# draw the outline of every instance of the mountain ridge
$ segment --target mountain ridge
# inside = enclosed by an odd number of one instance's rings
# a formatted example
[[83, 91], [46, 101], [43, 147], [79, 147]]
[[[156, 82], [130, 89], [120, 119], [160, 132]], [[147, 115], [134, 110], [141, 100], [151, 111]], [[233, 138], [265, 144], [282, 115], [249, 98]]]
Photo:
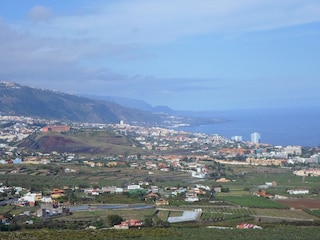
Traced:
[[45, 89], [41, 89], [30, 87], [8, 82], [0, 82], [0, 110], [1, 114], [15, 115], [19, 115], [66, 121], [85, 122], [108, 123], [117, 123], [121, 120], [128, 122], [146, 122], [146, 124], [160, 124], [162, 120], [158, 115], [147, 113], [142, 111], [121, 106], [115, 103], [99, 100], [95, 100], [75, 95], [68, 94], [61, 92]]
[[[87, 97], [69, 94], [52, 90], [35, 88], [14, 83], [1, 81], [0, 84], [0, 114], [5, 115], [19, 115], [31, 117], [35, 117], [53, 120], [98, 123], [117, 123], [121, 120], [129, 124], [145, 126], [153, 126], [166, 127], [184, 125], [193, 125], [206, 124], [220, 122], [220, 119], [172, 115], [176, 113], [172, 109], [172, 113], [158, 111], [156, 112], [144, 111], [140, 109], [123, 106], [115, 102], [108, 101], [101, 99], [91, 99]], [[165, 109], [170, 111], [169, 107], [161, 107], [162, 111]]]

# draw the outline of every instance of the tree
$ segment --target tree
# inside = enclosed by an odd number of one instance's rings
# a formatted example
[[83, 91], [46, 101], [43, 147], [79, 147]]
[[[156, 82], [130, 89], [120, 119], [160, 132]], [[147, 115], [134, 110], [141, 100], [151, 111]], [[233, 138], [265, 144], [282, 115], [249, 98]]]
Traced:
[[110, 226], [113, 226], [119, 224], [123, 221], [123, 218], [121, 216], [114, 214], [110, 215], [108, 215], [107, 219]]
[[221, 190], [221, 192], [225, 192], [226, 193], [230, 191], [228, 187], [222, 187]]
[[152, 227], [153, 225], [153, 223], [152, 216], [147, 216], [144, 221], [144, 225], [147, 227]]

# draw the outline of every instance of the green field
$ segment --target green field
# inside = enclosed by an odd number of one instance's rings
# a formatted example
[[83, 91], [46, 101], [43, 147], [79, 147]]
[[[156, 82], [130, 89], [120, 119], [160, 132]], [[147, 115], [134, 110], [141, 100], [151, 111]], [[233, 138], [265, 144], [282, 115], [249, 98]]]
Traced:
[[250, 195], [246, 196], [236, 196], [230, 195], [232, 196], [219, 196], [218, 195], [217, 200], [221, 200], [233, 203], [238, 205], [242, 207], [259, 208], [272, 208], [279, 209], [288, 208], [287, 206], [283, 205], [269, 199], [264, 198]]

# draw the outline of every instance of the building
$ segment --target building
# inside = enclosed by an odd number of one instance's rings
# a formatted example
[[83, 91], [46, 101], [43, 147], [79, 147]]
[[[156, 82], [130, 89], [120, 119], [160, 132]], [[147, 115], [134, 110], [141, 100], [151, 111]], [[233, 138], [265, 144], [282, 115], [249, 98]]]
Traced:
[[302, 153], [302, 147], [300, 146], [288, 146], [283, 149], [283, 150], [286, 154], [290, 155], [288, 154], [293, 155], [301, 155]]
[[156, 205], [159, 206], [165, 205], [169, 205], [169, 201], [165, 199], [160, 199], [156, 200]]
[[242, 136], [234, 136], [230, 138], [232, 139], [230, 140], [238, 141], [242, 141], [243, 140]]
[[246, 223], [242, 223], [236, 226], [237, 229], [261, 229], [263, 228], [259, 226], [254, 224]]
[[41, 129], [41, 131], [46, 133], [47, 132], [59, 132], [57, 133], [65, 132], [69, 132], [70, 130], [70, 126], [64, 125], [60, 125], [58, 126], [46, 126]]
[[307, 194], [309, 194], [309, 190], [307, 189], [289, 189], [291, 190], [287, 190], [287, 194], [288, 193], [291, 195]]
[[257, 144], [261, 142], [261, 135], [259, 133], [255, 132], [251, 134], [251, 142], [255, 144]]
[[202, 211], [197, 209], [198, 210], [192, 211], [184, 211], [182, 215], [183, 216], [173, 217], [168, 217], [167, 221], [170, 223], [188, 222], [193, 221], [197, 221], [197, 219], [199, 219], [202, 213]]
[[51, 198], [54, 199], [66, 196], [64, 194], [64, 190], [58, 189], [53, 189], [53, 191], [51, 193]]
[[196, 193], [192, 192], [188, 192], [187, 194], [186, 192], [186, 196], [185, 201], [188, 202], [198, 202], [199, 200], [199, 198]]
[[139, 220], [135, 219], [129, 219], [131, 220], [122, 221], [120, 224], [114, 225], [114, 229], [129, 229], [131, 227], [139, 227], [143, 226], [143, 222]]
[[315, 168], [313, 169], [307, 169], [297, 170], [292, 173], [298, 176], [320, 176], [320, 168]]

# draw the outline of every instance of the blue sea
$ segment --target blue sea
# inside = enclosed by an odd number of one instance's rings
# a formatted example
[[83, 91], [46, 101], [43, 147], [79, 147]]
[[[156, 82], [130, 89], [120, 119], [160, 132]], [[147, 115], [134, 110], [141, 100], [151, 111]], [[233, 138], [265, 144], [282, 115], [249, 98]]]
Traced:
[[309, 107], [307, 108], [286, 108], [270, 109], [248, 110], [233, 110], [225, 111], [203, 112], [198, 112], [195, 116], [219, 118], [227, 119], [227, 121], [223, 123], [205, 125], [190, 127], [182, 127], [178, 129], [190, 132], [200, 132], [208, 134], [218, 134], [230, 138], [233, 136], [242, 136], [243, 141], [250, 141], [250, 133], [257, 132], [261, 134], [261, 142], [276, 145], [288, 146], [289, 145], [296, 145], [312, 147], [320, 146], [320, 107]]

